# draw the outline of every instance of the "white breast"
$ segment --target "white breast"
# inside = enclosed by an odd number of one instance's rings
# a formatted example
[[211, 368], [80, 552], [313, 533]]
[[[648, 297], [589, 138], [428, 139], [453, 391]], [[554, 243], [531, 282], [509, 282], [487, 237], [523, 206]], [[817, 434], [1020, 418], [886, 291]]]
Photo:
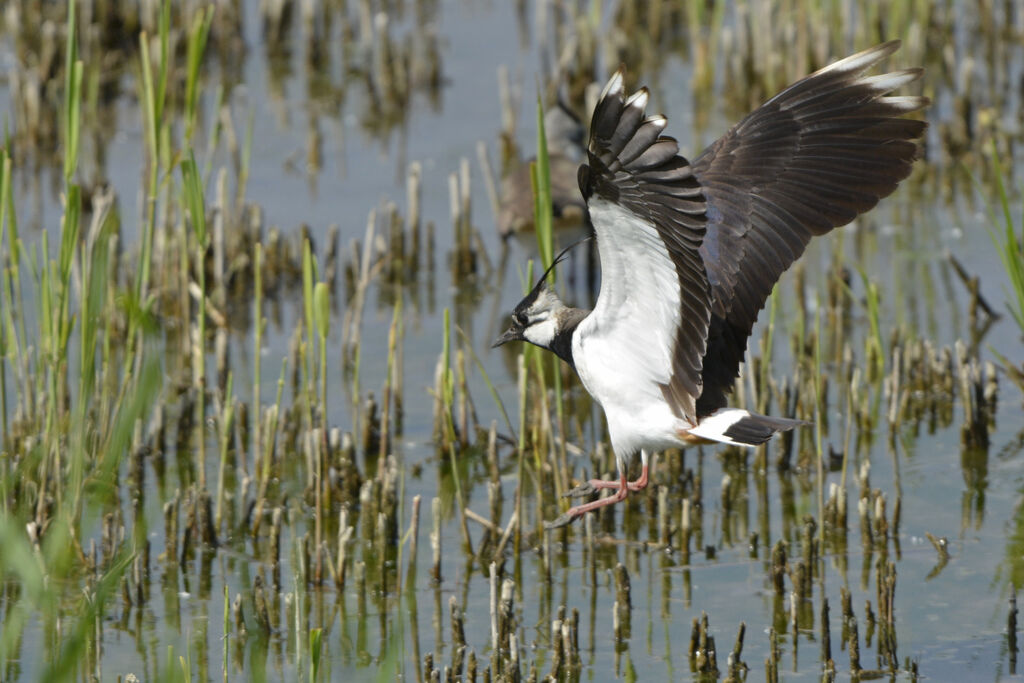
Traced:
[[681, 313], [679, 280], [672, 262], [654, 226], [616, 205], [593, 197], [589, 207], [595, 227], [599, 226], [602, 281], [600, 294], [594, 311], [579, 325], [573, 338], [573, 357], [577, 371], [586, 389], [605, 408], [613, 449], [623, 458], [640, 449], [657, 450], [678, 445], [677, 430], [692, 426], [673, 415], [663, 397], [661, 387], [670, 381], [675, 338]]

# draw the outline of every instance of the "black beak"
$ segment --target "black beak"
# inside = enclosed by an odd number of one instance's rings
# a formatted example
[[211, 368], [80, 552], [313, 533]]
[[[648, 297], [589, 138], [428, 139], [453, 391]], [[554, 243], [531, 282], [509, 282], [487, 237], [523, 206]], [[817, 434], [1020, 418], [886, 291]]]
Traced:
[[492, 349], [511, 341], [524, 340], [522, 335], [523, 329], [517, 325], [513, 323], [509, 328], [498, 337], [492, 345]]

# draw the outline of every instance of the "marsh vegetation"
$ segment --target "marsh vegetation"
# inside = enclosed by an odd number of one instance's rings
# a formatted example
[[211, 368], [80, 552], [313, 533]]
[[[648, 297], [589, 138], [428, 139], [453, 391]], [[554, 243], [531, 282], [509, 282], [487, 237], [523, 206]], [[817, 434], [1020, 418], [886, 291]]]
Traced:
[[[1016, 672], [1016, 590], [1024, 580], [1024, 250], [1019, 170], [1024, 90], [1024, 13], [1012, 3], [706, 2], [435, 2], [423, 0], [42, 3], [8, 0], [0, 17], [0, 107], [5, 119], [0, 171], [0, 680], [525, 680], [636, 679], [1001, 678]], [[584, 477], [615, 471], [602, 417], [567, 366], [533, 348], [488, 349], [507, 312], [558, 247], [579, 239], [579, 229], [550, 226], [548, 151], [536, 140], [556, 91], [585, 124], [599, 83], [621, 62], [635, 85], [646, 83], [684, 153], [693, 155], [777, 89], [836, 58], [894, 37], [905, 41], [892, 66], [925, 66], [918, 92], [933, 99], [922, 161], [899, 191], [866, 217], [817, 243], [776, 289], [756, 331], [735, 403], [814, 424], [756, 450], [703, 447], [659, 456], [649, 491], [553, 533], [542, 527], [567, 507], [561, 495]], [[504, 240], [497, 233], [501, 179], [537, 155], [535, 229]], [[564, 298], [587, 306], [596, 294], [596, 256], [582, 245], [557, 272]]]

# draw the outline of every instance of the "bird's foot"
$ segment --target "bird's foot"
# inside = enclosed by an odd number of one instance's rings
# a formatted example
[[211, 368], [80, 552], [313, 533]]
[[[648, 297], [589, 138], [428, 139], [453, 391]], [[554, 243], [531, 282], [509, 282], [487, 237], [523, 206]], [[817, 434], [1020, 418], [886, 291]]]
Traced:
[[[629, 482], [623, 477], [618, 481], [591, 480], [584, 482], [566, 494], [567, 498], [592, 494], [603, 488], [614, 489], [614, 494], [573, 507], [551, 522], [544, 523], [547, 530], [564, 527], [591, 511], [620, 502], [625, 499], [630, 490], [637, 490], [634, 486], [641, 488], [646, 484], [646, 476], [637, 482]], [[646, 466], [643, 471], [645, 475], [647, 471]]]
[[573, 498], [584, 497], [595, 493], [599, 490], [589, 481], [585, 481], [563, 494], [562, 498]]
[[[619, 481], [611, 481], [605, 480], [593, 479], [584, 482], [562, 495], [566, 498], [574, 498], [583, 497], [597, 493], [603, 489], [612, 489], [618, 491], [624, 484]], [[634, 490], [630, 484], [630, 490]]]
[[576, 512], [577, 508], [571, 508], [571, 509], [552, 521], [543, 523], [546, 530], [553, 530], [567, 526], [582, 515]]

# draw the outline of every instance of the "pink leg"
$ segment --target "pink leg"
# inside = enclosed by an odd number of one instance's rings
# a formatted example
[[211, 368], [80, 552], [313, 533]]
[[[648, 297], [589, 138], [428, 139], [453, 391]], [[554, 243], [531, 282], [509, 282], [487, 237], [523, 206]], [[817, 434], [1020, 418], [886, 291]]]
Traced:
[[631, 482], [627, 481], [624, 473], [620, 473], [620, 481], [596, 480], [591, 480], [582, 484], [565, 495], [574, 497], [595, 492], [601, 489], [616, 489], [616, 494], [573, 507], [552, 522], [544, 524], [546, 528], [551, 529], [564, 526], [581, 517], [588, 512], [623, 501], [627, 496], [629, 491], [638, 491], [644, 489], [648, 483], [648, 464], [644, 462], [641, 475], [637, 480]]
[[620, 490], [621, 487], [626, 486], [631, 491], [638, 491], [644, 489], [648, 483], [648, 464], [645, 462], [642, 467], [642, 471], [640, 477], [636, 480], [632, 482], [626, 482], [624, 475], [618, 480], [607, 480], [595, 479], [589, 480], [578, 486], [565, 494], [565, 497], [580, 497], [592, 494], [603, 489], [609, 489]]
[[642, 465], [642, 469], [640, 477], [633, 482], [628, 482], [629, 489], [632, 491], [636, 491], [643, 490], [648, 484], [649, 479], [648, 477], [649, 473], [648, 464], [645, 460]]

